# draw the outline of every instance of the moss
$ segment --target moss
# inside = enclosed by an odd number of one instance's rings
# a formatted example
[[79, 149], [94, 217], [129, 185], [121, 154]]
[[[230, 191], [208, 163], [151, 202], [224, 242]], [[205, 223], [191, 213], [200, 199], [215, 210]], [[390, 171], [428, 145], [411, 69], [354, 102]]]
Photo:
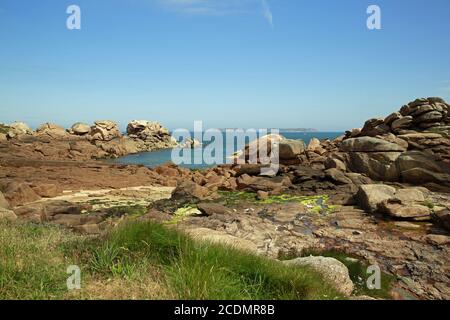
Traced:
[[328, 214], [333, 212], [339, 207], [332, 205], [328, 205], [327, 203], [329, 200], [328, 196], [324, 195], [312, 196], [296, 196], [285, 194], [277, 196], [270, 196], [266, 199], [262, 200], [257, 199], [256, 194], [248, 192], [234, 192], [222, 191], [218, 193], [221, 195], [221, 200], [225, 202], [228, 205], [235, 205], [243, 201], [249, 202], [257, 204], [280, 204], [297, 202], [309, 208], [313, 212], [320, 214]]
[[431, 201], [427, 200], [427, 201], [422, 202], [422, 206], [423, 205], [429, 208], [429, 209], [433, 209], [435, 206]]
[[173, 218], [169, 221], [164, 224], [168, 225], [172, 224], [176, 224], [180, 222], [186, 218], [191, 216], [195, 216], [200, 214], [200, 212], [195, 205], [186, 205], [177, 209], [173, 216]]

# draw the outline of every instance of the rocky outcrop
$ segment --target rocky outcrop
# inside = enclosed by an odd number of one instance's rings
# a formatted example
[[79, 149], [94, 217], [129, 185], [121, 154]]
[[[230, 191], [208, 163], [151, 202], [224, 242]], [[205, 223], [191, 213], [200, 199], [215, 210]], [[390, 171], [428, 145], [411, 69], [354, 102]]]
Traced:
[[368, 120], [361, 131], [356, 130], [348, 131], [343, 141], [339, 145], [340, 152], [345, 154], [341, 158], [349, 170], [365, 174], [373, 179], [381, 181], [396, 181], [417, 184], [425, 184], [430, 187], [444, 191], [450, 191], [450, 137], [449, 133], [450, 127], [449, 117], [450, 109], [449, 105], [441, 98], [427, 98], [425, 99], [418, 99], [404, 106], [397, 112], [393, 113], [385, 118], [380, 118]]
[[96, 121], [94, 126], [92, 127], [88, 137], [89, 140], [94, 141], [98, 140], [99, 141], [110, 141], [116, 138], [120, 138], [122, 136], [119, 130], [118, 126], [115, 122], [107, 120], [103, 120], [105, 121]]
[[53, 139], [63, 139], [68, 137], [69, 133], [63, 128], [55, 124], [50, 123], [46, 123], [44, 124], [43, 124], [36, 130], [35, 135], [40, 136], [47, 136]]
[[138, 145], [139, 152], [146, 151], [150, 151], [158, 149], [162, 149], [171, 148], [177, 146], [175, 139], [171, 136], [168, 129], [164, 127], [158, 122], [143, 120], [132, 120], [127, 126], [127, 131], [128, 137], [136, 141]]
[[92, 127], [82, 123], [75, 123], [68, 131], [55, 124], [48, 123], [42, 124], [34, 133], [25, 123], [16, 123], [9, 126], [1, 126], [1, 133], [4, 137], [0, 141], [0, 146], [5, 152], [1, 156], [10, 156], [34, 159], [63, 160], [83, 160], [109, 158], [113, 158], [135, 153], [175, 147], [177, 144], [166, 129], [156, 122], [144, 121], [133, 121], [128, 125], [129, 136], [122, 136], [116, 123], [109, 121], [96, 121]]
[[23, 135], [29, 135], [33, 134], [33, 131], [28, 126], [28, 125], [22, 122], [16, 122], [12, 124], [10, 124], [8, 129], [7, 136], [9, 138], [14, 138]]

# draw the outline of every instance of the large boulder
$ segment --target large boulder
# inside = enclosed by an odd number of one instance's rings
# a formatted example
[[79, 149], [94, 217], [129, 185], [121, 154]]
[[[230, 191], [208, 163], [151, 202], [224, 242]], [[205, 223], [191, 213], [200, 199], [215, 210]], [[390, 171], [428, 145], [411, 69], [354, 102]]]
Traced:
[[257, 192], [258, 191], [265, 191], [275, 195], [282, 193], [282, 191], [288, 188], [292, 185], [291, 180], [287, 177], [283, 177], [279, 176], [275, 177], [260, 177], [250, 176], [246, 174], [240, 176], [237, 180], [238, 189], [243, 190], [248, 190]]
[[347, 162], [347, 166], [351, 171], [364, 174], [375, 180], [382, 181], [399, 181], [399, 172], [395, 162], [401, 154], [400, 152], [350, 152]]
[[163, 127], [159, 122], [143, 120], [132, 120], [127, 126], [127, 133], [129, 136], [133, 136], [142, 140], [146, 140], [151, 137], [156, 136], [161, 137], [169, 135], [169, 130]]
[[329, 257], [313, 256], [306, 257], [298, 258], [293, 260], [283, 261], [284, 264], [288, 266], [306, 266], [310, 267], [320, 274], [337, 290], [343, 294], [347, 296], [351, 295], [354, 289], [354, 285], [350, 278], [348, 269], [343, 263], [333, 258]]
[[390, 186], [379, 184], [374, 184], [370, 185], [361, 185], [356, 196], [357, 203], [364, 209], [370, 212], [376, 212], [378, 204], [386, 200], [388, 200], [394, 197], [396, 190], [395, 188]]
[[29, 185], [25, 183], [11, 182], [6, 185], [6, 187], [4, 191], [4, 195], [6, 199], [12, 207], [19, 205], [25, 204], [39, 200], [41, 197], [35, 193], [33, 189]]
[[432, 212], [431, 209], [424, 205], [428, 194], [421, 188], [407, 188], [397, 190], [393, 187], [385, 185], [371, 185], [361, 185], [355, 198], [358, 204], [364, 209], [370, 212], [378, 212], [397, 219], [404, 219], [418, 221], [430, 220]]
[[343, 152], [403, 152], [407, 150], [402, 146], [386, 141], [382, 139], [371, 137], [361, 137], [357, 138], [348, 139], [342, 142], [340, 149]]
[[2, 220], [13, 221], [17, 219], [17, 217], [14, 211], [3, 208], [0, 207], [0, 221]]
[[106, 121], [96, 121], [89, 134], [89, 140], [96, 141], [96, 140], [103, 141], [110, 141], [116, 138], [120, 138], [122, 136], [116, 123], [112, 121], [104, 120]]
[[74, 124], [73, 124], [70, 130], [69, 129], [69, 133], [80, 136], [82, 136], [86, 135], [91, 131], [91, 127], [88, 125], [83, 123], [78, 122]]
[[26, 123], [22, 122], [16, 122], [10, 125], [9, 126], [9, 130], [7, 134], [8, 138], [14, 138], [18, 136], [25, 135], [29, 135], [33, 134], [33, 131]]
[[277, 149], [280, 142], [285, 139], [283, 136], [275, 134], [270, 134], [261, 137], [251, 142], [245, 146], [244, 150], [240, 151], [233, 157], [235, 162], [242, 163], [260, 163], [262, 158], [267, 160], [271, 153]]
[[38, 136], [48, 136], [53, 139], [62, 139], [67, 138], [68, 134], [66, 130], [63, 128], [55, 124], [49, 123], [44, 123], [37, 129], [35, 134]]
[[402, 201], [394, 199], [389, 199], [381, 202], [377, 204], [377, 211], [381, 213], [386, 214], [394, 218], [411, 220], [418, 221], [423, 221], [430, 220], [431, 216], [431, 210], [426, 206], [418, 204], [403, 204]]
[[290, 160], [298, 158], [299, 156], [305, 152], [305, 147], [306, 149], [305, 143], [301, 140], [296, 140], [284, 139], [280, 141], [279, 142], [279, 156], [280, 160]]
[[192, 199], [192, 198], [200, 200], [210, 200], [214, 199], [218, 197], [217, 193], [192, 181], [184, 181], [177, 186], [174, 190], [172, 194], [172, 199], [176, 200], [181, 199]]

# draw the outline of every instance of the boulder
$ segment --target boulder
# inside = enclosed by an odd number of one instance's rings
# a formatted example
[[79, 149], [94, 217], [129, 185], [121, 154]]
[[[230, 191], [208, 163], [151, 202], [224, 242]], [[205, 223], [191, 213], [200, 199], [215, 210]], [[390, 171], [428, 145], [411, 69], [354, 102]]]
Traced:
[[0, 221], [2, 220], [13, 221], [17, 219], [17, 217], [14, 211], [3, 208], [0, 207]]
[[343, 152], [403, 152], [407, 150], [404, 147], [384, 140], [372, 137], [361, 137], [359, 138], [354, 138], [348, 139], [342, 142], [340, 149]]
[[73, 124], [69, 132], [72, 134], [80, 136], [82, 136], [86, 135], [90, 132], [91, 128], [89, 125], [82, 123], [78, 122], [74, 124]]
[[343, 263], [333, 258], [329, 257], [313, 256], [309, 257], [298, 258], [293, 260], [283, 261], [283, 264], [290, 266], [306, 266], [310, 267], [323, 276], [334, 288], [344, 295], [349, 296], [353, 293], [354, 285], [350, 278], [348, 269]]
[[23, 122], [16, 122], [10, 125], [9, 126], [9, 130], [7, 134], [8, 138], [14, 138], [21, 135], [31, 135], [33, 132], [27, 124]]
[[159, 140], [163, 140], [169, 142], [171, 137], [168, 129], [164, 127], [158, 122], [154, 121], [140, 120], [132, 120], [127, 126], [127, 133], [130, 137], [140, 139], [145, 141], [154, 139]]
[[431, 212], [429, 208], [425, 206], [418, 204], [405, 204], [398, 200], [392, 199], [387, 199], [389, 200], [384, 200], [377, 204], [377, 211], [381, 213], [386, 214], [394, 218], [404, 219], [418, 221], [425, 221], [430, 220], [431, 216]]
[[401, 154], [400, 152], [351, 152], [347, 161], [347, 168], [351, 171], [364, 174], [372, 179], [380, 181], [398, 181], [400, 176], [398, 169], [395, 162]]
[[0, 192], [0, 208], [6, 209], [10, 209], [10, 205], [9, 203], [4, 196], [2, 192]]
[[391, 128], [394, 132], [397, 131], [404, 129], [409, 128], [413, 122], [413, 117], [411, 116], [407, 116], [398, 119], [392, 122], [391, 127]]
[[252, 164], [260, 163], [261, 158], [267, 160], [267, 158], [272, 152], [272, 151], [277, 149], [280, 141], [286, 139], [280, 135], [274, 134], [270, 134], [261, 137], [253, 141], [246, 145], [244, 149], [233, 156], [234, 161], [240, 164], [245, 163], [254, 163]]
[[116, 123], [112, 121], [104, 120], [106, 121], [96, 121], [94, 126], [91, 129], [89, 135], [89, 140], [94, 141], [98, 140], [99, 141], [110, 141], [116, 138], [120, 138], [122, 136]]
[[370, 212], [374, 212], [377, 210], [378, 204], [382, 202], [390, 199], [394, 197], [396, 190], [395, 188], [390, 186], [379, 184], [374, 184], [370, 185], [361, 185], [355, 197], [358, 204], [364, 209]]
[[317, 149], [322, 148], [321, 144], [319, 139], [315, 138], [312, 138], [309, 143], [307, 149], [309, 151], [315, 152]]
[[232, 211], [226, 207], [220, 204], [214, 203], [198, 203], [197, 208], [204, 214], [210, 216], [214, 214], [228, 214], [232, 213]]
[[299, 156], [305, 152], [305, 147], [306, 149], [305, 143], [301, 140], [296, 140], [284, 139], [280, 141], [279, 142], [279, 156], [280, 160], [288, 160], [295, 159]]
[[270, 193], [274, 195], [279, 194], [284, 190], [290, 187], [292, 184], [288, 177], [283, 177], [279, 176], [275, 177], [260, 177], [250, 176], [245, 174], [240, 176], [237, 180], [238, 189], [243, 190], [249, 190], [257, 192], [258, 191], [265, 191]]
[[344, 162], [338, 159], [330, 157], [328, 157], [325, 161], [325, 168], [328, 169], [337, 169], [342, 171], [346, 171], [347, 169], [347, 168]]
[[450, 209], [448, 208], [443, 207], [436, 210], [434, 212], [433, 218], [441, 225], [448, 230], [450, 230]]
[[39, 200], [41, 197], [35, 193], [33, 189], [29, 185], [25, 183], [11, 182], [6, 185], [4, 196], [9, 202], [12, 207], [29, 203]]
[[44, 183], [45, 184], [41, 184], [34, 186], [32, 186], [33, 191], [38, 195], [41, 197], [46, 198], [52, 198], [56, 197], [62, 193], [62, 191], [57, 185]]
[[217, 198], [219, 196], [215, 192], [205, 187], [199, 185], [194, 182], [190, 181], [184, 181], [176, 187], [172, 194], [172, 199], [189, 199], [193, 198], [201, 200], [209, 200]]
[[55, 124], [49, 123], [43, 123], [36, 131], [36, 135], [47, 135], [54, 139], [60, 139], [65, 137], [68, 135], [67, 131], [63, 128]]

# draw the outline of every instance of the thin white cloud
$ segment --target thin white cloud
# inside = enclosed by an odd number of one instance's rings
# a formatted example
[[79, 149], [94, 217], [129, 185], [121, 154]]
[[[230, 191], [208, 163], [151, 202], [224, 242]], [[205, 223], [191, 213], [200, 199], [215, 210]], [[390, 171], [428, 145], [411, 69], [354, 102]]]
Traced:
[[217, 15], [240, 14], [261, 13], [261, 14], [273, 28], [273, 15], [269, 5], [268, 0], [157, 0], [157, 2], [168, 9], [187, 14], [198, 15]]

